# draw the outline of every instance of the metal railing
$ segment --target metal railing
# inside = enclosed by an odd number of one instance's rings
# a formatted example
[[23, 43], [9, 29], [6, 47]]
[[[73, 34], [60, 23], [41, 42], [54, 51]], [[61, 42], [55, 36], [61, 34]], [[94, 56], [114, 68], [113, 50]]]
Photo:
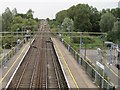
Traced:
[[[20, 49], [23, 45], [23, 44], [29, 41], [30, 43], [31, 44], [32, 44], [31, 40], [36, 37], [36, 33], [33, 33], [33, 35], [31, 35], [28, 41], [25, 39], [27, 38], [23, 38], [23, 40], [17, 45], [16, 43], [16, 46], [11, 48], [11, 50], [7, 53], [4, 55], [0, 57], [0, 67], [6, 63], [3, 62], [7, 62], [19, 51], [17, 50], [21, 50]], [[4, 61], [5, 58], [6, 61]]]
[[104, 88], [106, 90], [113, 90], [114, 89], [114, 85], [99, 73], [95, 67], [96, 66], [94, 66], [87, 60], [83, 59], [81, 55], [77, 52], [64, 40], [60, 38], [60, 40], [64, 45], [67, 49], [69, 46], [69, 51], [73, 56], [78, 64], [79, 66], [80, 64], [87, 73], [93, 82], [100, 88]]
[[7, 62], [17, 53], [17, 49], [20, 50], [20, 49], [23, 45], [24, 44], [24, 40], [23, 39], [20, 43], [20, 45], [19, 43], [17, 47], [17, 44], [14, 48], [13, 46], [10, 51], [5, 54], [6, 55], [1, 56], [0, 65], [1, 68], [1, 65], [4, 65], [4, 58], [6, 58], [6, 62]]

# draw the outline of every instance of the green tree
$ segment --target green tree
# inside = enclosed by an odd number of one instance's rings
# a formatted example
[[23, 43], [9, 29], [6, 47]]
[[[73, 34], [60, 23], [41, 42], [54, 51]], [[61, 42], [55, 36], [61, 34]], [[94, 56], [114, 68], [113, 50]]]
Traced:
[[120, 21], [116, 21], [115, 23], [114, 21], [114, 25], [112, 31], [109, 31], [108, 34], [107, 40], [108, 38], [108, 40], [113, 42], [118, 43], [120, 44], [120, 36], [119, 38], [120, 32]]
[[114, 21], [113, 31], [120, 32], [120, 21], [116, 21], [115, 23]]
[[67, 10], [63, 10], [59, 12], [56, 14], [56, 20], [60, 25], [63, 21], [67, 16]]
[[30, 9], [29, 9], [26, 14], [28, 20], [29, 18], [33, 19], [33, 15], [34, 11], [33, 11]]
[[102, 15], [101, 18], [100, 23], [100, 27], [102, 32], [107, 32], [112, 30], [114, 24], [115, 18], [111, 13], [106, 13]]
[[70, 7], [67, 11], [68, 13], [68, 17], [72, 19], [73, 20], [74, 20], [75, 12], [75, 6]]
[[68, 31], [66, 32], [73, 31], [73, 20], [69, 18], [65, 18], [62, 24], [62, 27], [63, 31]]
[[75, 11], [76, 9], [75, 13], [74, 22], [74, 24], [75, 31], [83, 31], [81, 32], [87, 31], [91, 31], [92, 27], [92, 25], [90, 21], [90, 17], [89, 19], [90, 15], [90, 7], [86, 4], [78, 4], [76, 7]]
[[12, 11], [12, 15], [15, 15], [13, 16], [17, 15], [17, 9], [15, 7]]
[[12, 21], [11, 29], [12, 31], [16, 31], [17, 28], [21, 28], [25, 23], [26, 19], [24, 19], [20, 16], [17, 16], [13, 18], [13, 23]]
[[5, 11], [2, 15], [2, 30], [5, 31], [10, 31], [11, 29], [10, 30], [11, 26], [10, 28], [13, 18], [12, 13], [8, 7], [7, 7]]
[[99, 11], [98, 12], [97, 8], [95, 8], [91, 7], [91, 11], [89, 12], [91, 12], [90, 17], [90, 21], [92, 25], [92, 29], [91, 29], [89, 30], [90, 33], [90, 31], [91, 30], [92, 33], [93, 32], [100, 32], [100, 24], [99, 26], [100, 16], [101, 18]]
[[111, 12], [116, 18], [120, 18], [120, 8], [114, 8], [116, 9], [111, 9]]

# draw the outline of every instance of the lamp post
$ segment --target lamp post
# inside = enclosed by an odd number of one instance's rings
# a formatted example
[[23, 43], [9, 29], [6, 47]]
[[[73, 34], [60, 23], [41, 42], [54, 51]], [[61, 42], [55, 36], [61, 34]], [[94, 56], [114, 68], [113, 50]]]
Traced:
[[120, 52], [118, 44], [117, 43], [116, 50], [116, 65], [119, 61], [117, 60], [120, 60], [119, 58], [120, 58], [119, 54]]
[[5, 46], [8, 44], [6, 43], [3, 45], [4, 49], [4, 65], [6, 69], [6, 51]]
[[61, 26], [61, 30], [62, 34], [61, 32], [62, 36], [61, 34], [62, 42], [62, 44], [64, 40], [63, 37], [63, 23]]
[[[80, 40], [79, 49], [79, 53], [81, 57], [81, 52], [82, 44], [82, 32], [80, 32]], [[77, 63], [81, 64], [81, 58], [80, 56], [79, 59], [80, 62]]]
[[97, 60], [100, 62], [102, 62], [102, 56], [101, 53], [102, 55], [101, 50], [100, 48], [97, 48], [98, 56], [99, 59]]
[[68, 26], [67, 31], [68, 29], [68, 36], [69, 34], [68, 38], [69, 37], [68, 49], [69, 52], [70, 50], [70, 28]]
[[16, 52], [18, 52], [18, 32], [19, 28], [17, 28], [16, 31], [17, 37], [16, 38], [17, 46], [16, 49], [17, 47]]
[[81, 56], [81, 52], [82, 44], [82, 32], [80, 32], [80, 42], [79, 46], [80, 44], [79, 49], [79, 53]]
[[24, 26], [22, 26], [22, 40], [24, 40]]
[[84, 56], [85, 54], [84, 58], [86, 61], [87, 52], [86, 41], [85, 43], [85, 52]]
[[109, 61], [109, 65], [112, 65], [112, 54], [113, 44], [115, 43], [111, 42], [105, 42], [105, 44], [110, 44], [110, 56]]
[[31, 29], [30, 28], [29, 33], [30, 37], [29, 35], [30, 42], [30, 48], [31, 46]]

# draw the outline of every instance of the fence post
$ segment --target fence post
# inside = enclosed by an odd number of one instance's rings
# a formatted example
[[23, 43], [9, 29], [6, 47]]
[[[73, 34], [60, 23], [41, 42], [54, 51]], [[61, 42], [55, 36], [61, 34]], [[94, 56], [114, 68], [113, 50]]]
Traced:
[[107, 84], [107, 90], [109, 90], [109, 87], [110, 89], [108, 82]]
[[95, 72], [95, 78], [94, 82], [97, 83], [97, 72]]
[[70, 45], [68, 43], [68, 50], [70, 53]]

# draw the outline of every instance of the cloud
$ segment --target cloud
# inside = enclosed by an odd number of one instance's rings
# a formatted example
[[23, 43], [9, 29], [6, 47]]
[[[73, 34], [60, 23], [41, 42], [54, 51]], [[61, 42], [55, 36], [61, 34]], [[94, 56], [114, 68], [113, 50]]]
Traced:
[[79, 3], [83, 3], [88, 4], [91, 6], [91, 4], [94, 8], [95, 7], [100, 10], [103, 8], [113, 8], [118, 6], [118, 1], [116, 0], [0, 0], [0, 13], [4, 12], [5, 8], [8, 7], [12, 10], [12, 9], [17, 8], [18, 12], [21, 13], [26, 13], [28, 9], [32, 9], [34, 12], [34, 17], [43, 18], [55, 18], [55, 14], [59, 11], [62, 10], [67, 9], [73, 5], [75, 5]]

